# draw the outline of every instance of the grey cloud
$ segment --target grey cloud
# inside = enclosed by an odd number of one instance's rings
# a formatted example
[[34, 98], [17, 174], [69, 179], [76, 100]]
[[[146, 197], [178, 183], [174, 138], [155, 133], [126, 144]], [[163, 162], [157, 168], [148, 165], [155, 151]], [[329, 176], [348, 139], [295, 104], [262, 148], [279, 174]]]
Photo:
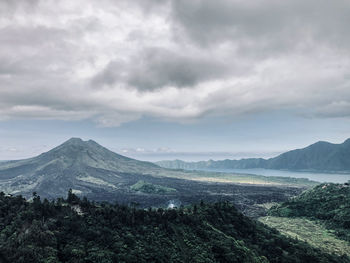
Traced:
[[42, 48], [45, 44], [54, 42], [67, 37], [67, 32], [64, 30], [56, 28], [50, 28], [43, 26], [30, 26], [8, 26], [0, 29], [0, 40], [2, 46], [9, 45], [24, 46], [28, 47], [29, 46], [38, 47], [39, 44]]
[[21, 64], [17, 61], [8, 61], [3, 58], [4, 59], [0, 59], [2, 62], [0, 65], [0, 76], [3, 75], [11, 75], [15, 74], [22, 73], [25, 71], [26, 71]]
[[127, 66], [126, 62], [118, 60], [114, 60], [109, 62], [107, 66], [100, 72], [98, 73], [92, 78], [91, 83], [93, 87], [99, 88], [100, 86], [107, 85], [109, 86], [114, 84], [120, 81], [123, 81], [124, 75], [123, 77], [123, 72], [124, 70]]
[[20, 77], [24, 77], [24, 75], [31, 77], [33, 81], [40, 80], [35, 78], [36, 75], [44, 78], [50, 77], [54, 73], [51, 69], [53, 64], [56, 68], [56, 74], [58, 71], [58, 67], [65, 68], [71, 63], [72, 56], [70, 56], [73, 51], [71, 45], [67, 43], [71, 38], [70, 34], [65, 30], [54, 28], [50, 28], [43, 26], [37, 26], [33, 27], [26, 25], [28, 26], [8, 26], [0, 29], [0, 47], [1, 49], [0, 56], [2, 60], [2, 64], [0, 68], [0, 74], [2, 72], [8, 74], [13, 73], [14, 77], [13, 81], [18, 81]]
[[184, 33], [199, 45], [214, 45], [226, 41], [235, 43], [247, 51], [249, 47], [260, 52], [266, 49], [271, 53], [274, 49], [287, 51], [309, 41], [332, 43], [334, 45], [341, 45], [345, 47], [344, 42], [349, 43], [350, 38], [345, 25], [350, 24], [350, 2], [345, 0], [327, 1], [323, 0], [319, 1], [314, 0], [306, 1], [299, 0], [287, 1], [266, 0], [258, 1], [232, 1], [222, 0], [214, 1], [206, 0], [192, 1], [181, 0], [177, 1], [172, 1], [172, 16], [175, 23], [174, 27], [180, 34]]
[[181, 54], [161, 48], [149, 48], [142, 51], [139, 55], [134, 57], [130, 62], [113, 61], [100, 73], [94, 78], [93, 85], [107, 84], [111, 85], [121, 81], [126, 82], [127, 84], [140, 90], [152, 90], [168, 86], [185, 87], [191, 87], [200, 82], [224, 77], [231, 72], [230, 63], [207, 57], [206, 55], [196, 56], [192, 56], [189, 54]]
[[21, 10], [19, 11], [31, 12], [35, 10], [39, 2], [39, 0], [15, 0], [17, 1], [9, 0], [4, 0], [0, 1], [0, 14], [4, 15], [5, 16], [12, 16], [16, 11]]
[[318, 117], [350, 117], [349, 59], [350, 35], [348, 31], [350, 7], [350, 1], [298, 0], [279, 1], [275, 0], [245, 1], [177, 0], [162, 1], [158, 0], [116, 1], [107, 0], [95, 1], [75, 0], [68, 5], [63, 1], [3, 0], [0, 4], [0, 118], [35, 118], [68, 119], [91, 118], [106, 126], [111, 126], [146, 116], [181, 122], [201, 118], [211, 114], [235, 116], [279, 109], [301, 112]]
[[194, 57], [178, 54], [160, 49], [148, 49], [142, 56], [138, 64], [136, 64], [134, 69], [129, 76], [128, 81], [130, 85], [143, 89], [152, 89], [166, 86], [189, 87], [193, 86], [200, 82], [225, 76], [227, 73], [227, 66], [222, 62], [203, 57]]
[[[340, 101], [334, 101], [321, 107], [317, 107], [315, 112], [311, 112], [311, 117], [334, 118], [332, 117], [349, 117], [350, 113], [350, 101], [342, 100], [338, 100]], [[350, 90], [350, 85], [349, 88]]]
[[[232, 1], [221, 0], [217, 1], [203, 0], [205, 1], [189, 1], [181, 0], [172, 2], [173, 12], [173, 18], [175, 22], [180, 27], [181, 33], [183, 32], [201, 45], [217, 44], [223, 41], [234, 42], [240, 41], [249, 42], [250, 38], [261, 41], [270, 37], [277, 33], [283, 33], [284, 29], [291, 25], [286, 25], [287, 16], [285, 16], [286, 10], [282, 7], [283, 3], [280, 4], [274, 1], [269, 1], [273, 3], [265, 6], [263, 1], [252, 2]], [[259, 42], [254, 45], [258, 46]]]

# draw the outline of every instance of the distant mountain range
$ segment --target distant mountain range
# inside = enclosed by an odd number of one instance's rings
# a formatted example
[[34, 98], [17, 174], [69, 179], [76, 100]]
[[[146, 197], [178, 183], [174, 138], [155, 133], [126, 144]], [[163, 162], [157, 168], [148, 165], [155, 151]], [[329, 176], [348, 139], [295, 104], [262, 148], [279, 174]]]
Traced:
[[217, 161], [209, 160], [210, 161], [190, 162], [185, 162], [180, 160], [168, 161], [162, 161], [155, 163], [164, 168], [193, 170], [208, 169], [240, 169], [255, 168], [276, 169], [285, 170], [304, 171], [337, 172], [350, 171], [350, 139], [348, 139], [340, 144], [334, 144], [327, 142], [321, 141], [302, 149], [298, 149], [286, 152], [276, 157], [268, 159], [256, 158], [252, 158], [237, 160], [229, 160], [229, 159]]
[[[254, 203], [283, 201], [303, 190], [298, 187], [263, 185], [242, 185], [210, 183], [203, 180], [204, 172], [188, 172], [166, 169], [149, 162], [140, 161], [123, 156], [113, 152], [91, 140], [85, 141], [78, 138], [72, 138], [59, 146], [34, 158], [14, 161], [5, 161], [0, 163], [0, 192], [13, 195], [21, 195], [30, 199], [35, 191], [42, 198], [52, 199], [66, 196], [70, 188], [78, 196], [86, 196], [89, 200], [116, 202], [126, 204], [134, 203], [144, 207], [167, 207], [170, 203], [183, 204], [189, 204], [203, 200], [210, 202], [221, 200], [234, 201], [236, 205], [247, 211], [246, 206]], [[221, 174], [210, 173], [210, 182], [214, 179], [220, 178]], [[261, 211], [253, 206], [251, 212]], [[250, 180], [255, 180], [249, 176]]]

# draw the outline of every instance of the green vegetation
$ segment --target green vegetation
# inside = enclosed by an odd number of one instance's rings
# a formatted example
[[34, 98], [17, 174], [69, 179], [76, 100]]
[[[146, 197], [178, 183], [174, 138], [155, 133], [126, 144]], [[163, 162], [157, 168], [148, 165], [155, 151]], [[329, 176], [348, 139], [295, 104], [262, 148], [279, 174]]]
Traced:
[[176, 189], [159, 185], [151, 184], [153, 183], [148, 183], [142, 180], [140, 180], [135, 184], [130, 187], [131, 190], [151, 194], [166, 194], [174, 192], [176, 192]]
[[235, 174], [215, 172], [201, 171], [195, 171], [173, 170], [169, 170], [164, 174], [160, 174], [163, 176], [197, 181], [210, 182], [233, 183], [247, 184], [268, 185], [290, 186], [303, 187], [311, 187], [320, 183], [318, 182], [312, 181], [306, 178], [280, 177], [274, 176], [266, 176], [250, 174]]
[[339, 237], [350, 242], [350, 190], [349, 183], [343, 184], [332, 184], [329, 183], [325, 184], [321, 184], [282, 204], [271, 208], [268, 213], [270, 216], [289, 217], [306, 217], [310, 219], [317, 220], [324, 224], [329, 229], [334, 230], [334, 233]]
[[260, 221], [269, 226], [278, 229], [281, 233], [307, 242], [314, 247], [320, 248], [325, 251], [329, 253], [335, 253], [339, 255], [348, 254], [346, 255], [350, 256], [350, 245], [347, 241], [341, 240], [334, 234], [332, 230], [328, 230], [321, 224], [317, 222], [303, 218], [296, 218], [274, 217], [268, 216], [266, 217], [259, 218]]
[[226, 202], [211, 204], [202, 203], [192, 206], [166, 210], [160, 208], [146, 210], [115, 204], [89, 202], [86, 198], [81, 200], [70, 191], [66, 200], [61, 198], [54, 201], [42, 200], [35, 194], [32, 202], [28, 202], [20, 196], [12, 197], [0, 193], [0, 262], [21, 262], [25, 263], [38, 262], [72, 262], [76, 263], [85, 262], [93, 263], [124, 262], [245, 262], [253, 263], [258, 262], [262, 263], [273, 262], [332, 262], [337, 263], [350, 262], [349, 257], [327, 254], [318, 249], [310, 247], [307, 243], [283, 236], [277, 231], [244, 216], [236, 210], [232, 204]]

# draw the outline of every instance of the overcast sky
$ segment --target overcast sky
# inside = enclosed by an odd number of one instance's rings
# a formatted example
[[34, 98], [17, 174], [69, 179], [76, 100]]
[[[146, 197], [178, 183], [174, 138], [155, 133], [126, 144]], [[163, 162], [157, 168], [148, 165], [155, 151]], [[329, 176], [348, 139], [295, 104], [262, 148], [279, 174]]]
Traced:
[[257, 0], [253, 1], [237, 0], [133, 0], [59, 0], [0, 0], [0, 159], [15, 159], [28, 157], [49, 149], [74, 136], [94, 140], [120, 153], [146, 160], [182, 158], [187, 159], [210, 159], [271, 156], [283, 151], [304, 146], [319, 140], [340, 143], [350, 136], [350, 0]]

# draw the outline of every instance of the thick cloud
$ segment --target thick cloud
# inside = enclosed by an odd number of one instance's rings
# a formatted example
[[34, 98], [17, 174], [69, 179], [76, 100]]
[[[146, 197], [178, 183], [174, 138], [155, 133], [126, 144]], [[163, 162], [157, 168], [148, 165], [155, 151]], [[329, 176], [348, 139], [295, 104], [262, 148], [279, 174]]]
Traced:
[[350, 38], [348, 32], [350, 5], [349, 1], [297, 0], [279, 1], [275, 0], [243, 1], [178, 0], [118, 1], [75, 1], [32, 0], [28, 1], [0, 1], [0, 119], [19, 118], [60, 119], [70, 120], [90, 118], [102, 125], [110, 126], [147, 116], [182, 122], [190, 121], [208, 115], [222, 115], [237, 116], [265, 111], [285, 110], [309, 117], [350, 117]]
[[225, 0], [212, 1], [208, 0], [192, 1], [178, 0], [180, 1], [172, 1], [173, 17], [176, 25], [193, 40], [197, 41], [199, 45], [208, 44], [217, 44], [223, 41], [244, 45], [248, 48], [250, 43], [256, 47], [265, 47], [270, 51], [274, 48], [285, 50], [285, 48], [293, 48], [308, 41], [315, 41], [328, 42], [328, 44], [341, 45], [346, 45], [350, 39], [346, 26], [350, 21], [349, 13], [350, 9], [350, 3], [345, 0], [328, 1], [324, 0], [311, 0], [307, 1], [297, 0], [293, 1], [261, 0], [257, 1]]
[[199, 83], [208, 80], [222, 78], [233, 72], [229, 70], [229, 62], [221, 61], [218, 59], [212, 58], [205, 54], [200, 54], [196, 55], [190, 54], [180, 54], [161, 48], [148, 48], [143, 50], [138, 56], [133, 56], [131, 60], [126, 64], [116, 61], [110, 62], [104, 70], [94, 79], [93, 84], [97, 86], [107, 84], [112, 86], [121, 81], [140, 90], [149, 90], [162, 88], [171, 86], [180, 87], [185, 87], [190, 88]]

